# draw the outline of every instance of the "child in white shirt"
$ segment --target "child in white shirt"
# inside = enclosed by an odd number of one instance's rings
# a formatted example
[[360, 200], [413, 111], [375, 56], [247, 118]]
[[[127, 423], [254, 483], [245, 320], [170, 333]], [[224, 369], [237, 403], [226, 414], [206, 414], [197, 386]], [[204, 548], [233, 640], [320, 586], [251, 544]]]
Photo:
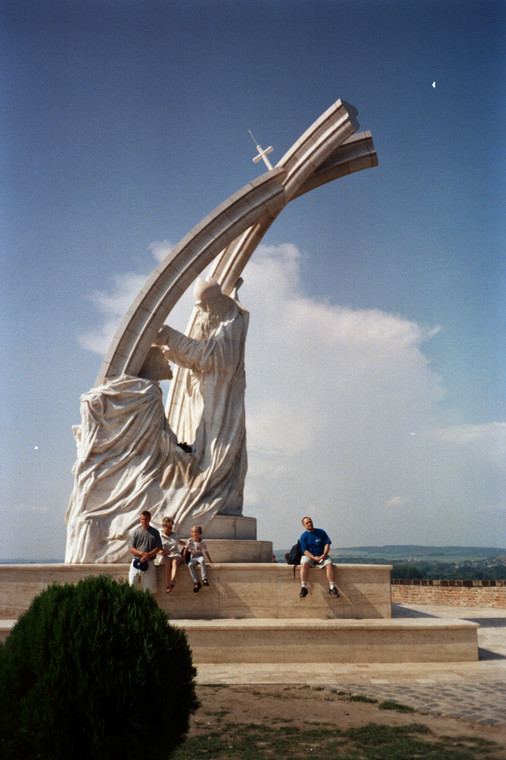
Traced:
[[170, 593], [174, 589], [176, 575], [178, 567], [183, 561], [179, 547], [179, 543], [184, 546], [185, 542], [179, 539], [174, 530], [174, 520], [170, 517], [164, 517], [162, 523], [161, 540], [162, 544], [162, 548], [159, 552], [156, 562], [165, 566], [166, 589], [166, 593]]
[[[211, 566], [214, 564], [208, 552], [206, 543], [202, 538], [202, 529], [200, 525], [196, 525], [191, 528], [191, 537], [186, 541], [185, 551], [190, 553], [191, 557], [188, 564], [188, 568], [194, 583], [193, 592], [198, 592], [202, 586], [209, 586], [205, 562], [205, 558]], [[202, 584], [199, 582], [196, 569], [199, 564], [202, 578]]]

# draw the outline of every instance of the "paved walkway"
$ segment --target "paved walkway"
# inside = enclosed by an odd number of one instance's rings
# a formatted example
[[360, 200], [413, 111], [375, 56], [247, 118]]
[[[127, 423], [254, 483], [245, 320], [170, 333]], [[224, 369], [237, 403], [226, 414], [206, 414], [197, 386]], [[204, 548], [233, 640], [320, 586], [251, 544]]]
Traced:
[[412, 617], [431, 616], [462, 619], [479, 623], [478, 637], [480, 661], [465, 663], [325, 664], [316, 676], [314, 664], [285, 663], [277, 665], [267, 664], [227, 665], [199, 665], [197, 679], [201, 683], [254, 684], [285, 684], [294, 683], [326, 688], [374, 698], [380, 701], [393, 700], [412, 707], [420, 711], [489, 724], [506, 725], [506, 609], [441, 607], [414, 605], [393, 605], [393, 617]]

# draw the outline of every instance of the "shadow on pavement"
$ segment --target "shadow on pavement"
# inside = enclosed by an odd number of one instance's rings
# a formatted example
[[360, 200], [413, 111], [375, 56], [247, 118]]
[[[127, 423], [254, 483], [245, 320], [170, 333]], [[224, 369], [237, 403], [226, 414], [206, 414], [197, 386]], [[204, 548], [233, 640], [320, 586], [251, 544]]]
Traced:
[[484, 649], [479, 647], [478, 651], [479, 655], [479, 661], [486, 660], [506, 660], [506, 656], [497, 653], [490, 650]]
[[392, 617], [395, 618], [407, 617], [412, 618], [436, 618], [440, 616], [428, 613], [417, 610], [405, 608], [402, 604], [392, 603]]
[[465, 617], [464, 619], [470, 622], [478, 623], [482, 628], [502, 627], [506, 627], [506, 618], [477, 618]]

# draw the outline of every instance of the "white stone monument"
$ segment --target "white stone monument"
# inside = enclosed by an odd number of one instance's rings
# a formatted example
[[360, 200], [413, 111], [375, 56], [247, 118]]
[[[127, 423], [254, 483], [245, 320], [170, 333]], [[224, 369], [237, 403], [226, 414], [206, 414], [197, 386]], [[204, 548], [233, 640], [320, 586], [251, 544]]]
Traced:
[[[74, 468], [74, 487], [67, 513], [66, 563], [116, 563], [128, 560], [127, 542], [142, 509], [150, 509], [155, 525], [167, 514], [174, 516], [178, 533], [186, 536], [192, 523], [204, 525], [206, 538], [213, 540], [212, 555], [217, 562], [270, 562], [272, 555], [272, 543], [256, 540], [256, 519], [242, 515], [243, 491], [247, 466], [244, 404], [246, 335], [249, 316], [238, 300], [237, 291], [245, 265], [271, 224], [289, 201], [327, 182], [378, 164], [370, 132], [357, 133], [356, 109], [338, 100], [302, 135], [274, 168], [266, 157], [273, 149], [258, 147], [254, 162], [263, 160], [269, 170], [237, 192], [202, 220], [171, 252], [150, 277], [126, 315], [107, 352], [94, 387], [81, 397], [81, 425], [76, 427], [77, 458]], [[196, 304], [185, 335], [164, 324], [174, 305], [195, 280]], [[173, 376], [168, 361], [176, 366], [165, 413], [158, 381]], [[196, 279], [212, 263], [208, 282]]]
[[[104, 574], [121, 581], [128, 575], [127, 541], [143, 509], [150, 509], [156, 525], [165, 514], [174, 514], [180, 533], [194, 520], [206, 525], [205, 534], [214, 561], [209, 586], [196, 600], [192, 583], [181, 579], [169, 594], [157, 593], [158, 603], [186, 633], [196, 663], [228, 664], [313, 662], [318, 663], [424, 662], [473, 661], [478, 659], [477, 623], [436, 618], [391, 619], [390, 565], [338, 565], [335, 572], [340, 598], [330, 597], [325, 577], [315, 573], [308, 598], [300, 599], [291, 566], [271, 562], [272, 543], [256, 540], [256, 519], [242, 515], [242, 498], [246, 467], [246, 426], [244, 414], [244, 360], [248, 315], [236, 296], [244, 267], [270, 225], [289, 201], [333, 179], [378, 164], [370, 133], [356, 134], [355, 109], [338, 100], [305, 132], [274, 168], [266, 157], [273, 151], [257, 145], [256, 163], [263, 160], [268, 171], [229, 198], [184, 237], [150, 277], [126, 315], [108, 351], [93, 388], [81, 397], [81, 424], [74, 429], [77, 446], [74, 487], [67, 514], [67, 547], [65, 565], [4, 565], [0, 567], [0, 638], [4, 638], [36, 594], [53, 582], [75, 582], [90, 575]], [[195, 281], [196, 305], [184, 335], [164, 324], [174, 304]], [[164, 410], [159, 380], [172, 379], [167, 406]], [[158, 568], [158, 593], [165, 585], [164, 567]], [[198, 277], [212, 263], [208, 281]]]

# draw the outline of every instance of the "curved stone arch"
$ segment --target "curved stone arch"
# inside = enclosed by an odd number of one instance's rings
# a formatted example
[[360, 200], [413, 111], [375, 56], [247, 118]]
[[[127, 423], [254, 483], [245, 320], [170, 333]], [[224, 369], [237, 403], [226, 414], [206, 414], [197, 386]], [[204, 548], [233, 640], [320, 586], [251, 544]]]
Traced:
[[[313, 189], [343, 176], [377, 165], [377, 157], [370, 132], [353, 134], [358, 126], [355, 108], [338, 100], [310, 126], [278, 163], [276, 168], [282, 168], [286, 173], [283, 182], [285, 193], [285, 204]], [[210, 276], [220, 283], [222, 291], [231, 295], [249, 259], [281, 210], [276, 212], [265, 214], [257, 223], [249, 228], [220, 254], [210, 272]], [[185, 369], [177, 367], [171, 383], [166, 406], [170, 426], [177, 434], [184, 403]], [[192, 335], [196, 314], [193, 310], [185, 334]]]
[[[334, 180], [362, 170], [376, 166], [378, 162], [370, 131], [366, 131], [351, 136], [327, 157], [325, 161], [295, 189], [292, 198], [288, 198], [287, 202], [301, 196], [307, 192]], [[276, 217], [266, 215], [261, 221], [247, 230], [239, 239], [235, 241], [220, 255], [209, 275], [220, 283], [223, 292], [230, 294], [249, 259]], [[280, 161], [277, 167], [283, 167]]]
[[143, 363], [151, 344], [171, 309], [195, 279], [231, 241], [267, 214], [274, 213], [285, 205], [284, 190], [281, 180], [284, 174], [283, 169], [275, 169], [251, 182], [228, 199], [207, 216], [183, 238], [152, 274], [126, 314], [107, 352], [94, 385], [100, 385], [106, 378], [127, 374], [136, 375]]
[[[290, 200], [340, 176], [378, 164], [369, 132], [358, 141], [349, 140], [358, 127], [355, 108], [338, 100], [310, 126], [283, 157], [276, 167], [239, 190], [207, 216], [185, 236], [150, 276], [125, 316], [112, 341], [95, 382], [98, 386], [107, 378], [127, 374], [137, 374], [158, 331], [178, 300], [201, 272], [216, 259], [212, 272], [226, 293], [231, 293], [248, 260], [274, 220]], [[179, 391], [178, 370], [171, 385], [168, 407], [174, 402]], [[187, 331], [191, 335], [192, 317]]]

